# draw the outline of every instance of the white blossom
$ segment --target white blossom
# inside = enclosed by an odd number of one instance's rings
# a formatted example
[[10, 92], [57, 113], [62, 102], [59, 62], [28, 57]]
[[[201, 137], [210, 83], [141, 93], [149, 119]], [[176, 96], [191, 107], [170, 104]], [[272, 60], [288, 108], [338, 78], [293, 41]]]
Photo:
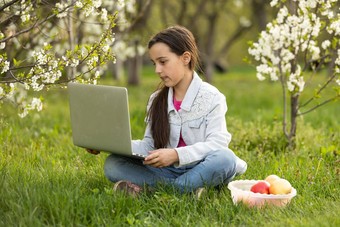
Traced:
[[297, 85], [299, 88], [299, 92], [301, 93], [302, 92], [304, 88], [305, 82], [302, 76], [298, 78]]
[[270, 73], [271, 80], [274, 81], [276, 81], [280, 78], [278, 77], [276, 72], [271, 72], [273, 73]]
[[25, 118], [23, 117], [27, 116], [28, 112], [29, 111], [25, 108], [22, 113], [20, 113], [17, 115], [21, 118]]
[[41, 100], [37, 98], [33, 98], [31, 105], [32, 110], [33, 109], [37, 109], [37, 111], [41, 111], [43, 106], [42, 107], [42, 103]]
[[84, 9], [85, 15], [86, 17], [90, 16], [93, 12], [94, 11], [94, 7], [89, 5]]
[[277, 5], [278, 4], [278, 0], [272, 0], [270, 3], [271, 8], [272, 7]]
[[[35, 25], [35, 22], [43, 21], [43, 24], [39, 25], [33, 29], [33, 34], [27, 44], [26, 40], [28, 35], [23, 35], [10, 39], [12, 51], [14, 54], [19, 48], [23, 48], [23, 53], [18, 60], [22, 62], [23, 69], [19, 71], [13, 71], [14, 75], [23, 80], [22, 85], [14, 82], [0, 84], [0, 99], [5, 98], [10, 101], [17, 104], [21, 108], [20, 117], [24, 117], [33, 109], [40, 111], [43, 107], [40, 99], [27, 100], [28, 95], [41, 90], [46, 86], [55, 84], [61, 78], [66, 66], [77, 67], [77, 76], [82, 77], [81, 72], [95, 70], [92, 79], [90, 74], [88, 79], [83, 82], [97, 84], [97, 79], [100, 78], [100, 72], [96, 70], [100, 63], [104, 63], [113, 57], [110, 52], [110, 48], [114, 39], [111, 25], [114, 13], [117, 9], [117, 1], [100, 0], [84, 1], [80, 0], [68, 1], [56, 1], [52, 3], [52, 7], [40, 7], [39, 2], [23, 0], [20, 1], [4, 9], [10, 11], [9, 15], [15, 15], [19, 20], [10, 21], [10, 23], [0, 30], [0, 40], [5, 38], [3, 31], [10, 35]], [[75, 30], [79, 29], [79, 21], [90, 22], [84, 28], [84, 38], [79, 45], [80, 49], [70, 48], [69, 42], [65, 42], [67, 34], [64, 23], [69, 21], [64, 19], [56, 21], [52, 18], [45, 21], [40, 12], [42, 8], [47, 16], [56, 13], [56, 18], [62, 18], [68, 15], [69, 10], [73, 10], [77, 7], [77, 13], [73, 14]], [[134, 12], [136, 9], [136, 0], [119, 0], [123, 6], [122, 12], [118, 11], [130, 24], [129, 19], [125, 16], [126, 12]], [[0, 74], [10, 71], [12, 59], [7, 59], [5, 52], [0, 53]], [[9, 47], [7, 42], [0, 42], [0, 51]], [[106, 64], [100, 66], [101, 70], [105, 70]], [[9, 2], [12, 0], [3, 0], [3, 3]], [[80, 61], [85, 64], [79, 65]], [[30, 46], [31, 42], [35, 46]], [[98, 43], [103, 45], [98, 47]], [[111, 23], [103, 23], [109, 21]]]
[[282, 7], [279, 11], [277, 18], [277, 22], [280, 24], [281, 24], [283, 23], [285, 18], [287, 17], [289, 13], [287, 8], [285, 7], [286, 6]]
[[30, 14], [24, 14], [20, 16], [21, 19], [23, 23], [30, 20]]
[[336, 59], [335, 64], [340, 66], [340, 56]]
[[10, 63], [11, 62], [7, 61], [2, 62], [4, 63], [4, 65], [1, 73], [4, 73], [8, 71], [9, 69]]
[[131, 13], [131, 14], [135, 12], [135, 0], [125, 0], [126, 7], [126, 11], [129, 13]]
[[338, 15], [338, 19], [331, 22], [330, 26], [328, 28], [327, 26], [327, 31], [331, 34], [333, 34], [334, 31], [335, 35], [339, 36], [340, 34], [340, 15]]
[[270, 67], [266, 64], [262, 64], [256, 67], [257, 72], [264, 74], [270, 74], [272, 72], [272, 68]]
[[[5, 48], [6, 45], [5, 42], [1, 42], [0, 45], [0, 50]], [[0, 30], [0, 40], [4, 38], [5, 36]]]
[[64, 11], [60, 13], [60, 12], [57, 14], [58, 19], [59, 18], [62, 18], [67, 16], [67, 9], [66, 9], [68, 5], [67, 3], [56, 3], [55, 5], [56, 7], [59, 11]]
[[294, 91], [295, 87], [292, 82], [293, 81], [287, 81], [287, 89], [291, 92], [293, 92]]
[[100, 72], [98, 71], [96, 71], [94, 76], [96, 79], [100, 77]]
[[78, 8], [82, 8], [83, 7], [83, 3], [81, 1], [77, 1], [75, 4], [76, 7]]
[[244, 3], [243, 5], [243, 1], [239, 0], [234, 0], [233, 2], [236, 7], [239, 8], [243, 7]]
[[323, 41], [321, 45], [323, 49], [327, 50], [326, 49], [331, 45], [331, 42], [328, 40], [324, 40], [326, 41]]
[[318, 60], [320, 57], [320, 49], [316, 44], [316, 42], [312, 40], [311, 42], [310, 40], [310, 44], [309, 49], [311, 53], [311, 56], [312, 60]]
[[79, 64], [79, 60], [77, 59], [72, 59], [71, 65], [69, 66], [73, 67], [77, 67]]
[[251, 22], [247, 17], [241, 16], [240, 18], [240, 22], [241, 26], [246, 27], [250, 27], [252, 23]]
[[67, 16], [67, 12], [65, 11], [61, 13], [58, 13], [57, 17], [60, 18], [66, 17]]
[[102, 48], [103, 53], [104, 52], [107, 52], [109, 49], [110, 48], [109, 45], [104, 45]]
[[40, 50], [42, 51], [36, 52], [34, 50], [33, 54], [33, 57], [37, 58], [36, 59], [38, 64], [42, 65], [47, 63], [48, 61], [47, 56], [44, 49]]
[[336, 82], [340, 87], [340, 79], [337, 79]]
[[100, 7], [102, 3], [101, 0], [95, 0], [93, 1], [93, 5], [95, 8], [99, 8]]
[[10, 88], [9, 92], [4, 96], [8, 99], [13, 100], [14, 92], [16, 89], [16, 85], [14, 83], [10, 83]]
[[101, 20], [105, 22], [106, 21], [108, 20], [107, 15], [107, 10], [104, 8], [102, 8], [101, 13]]
[[137, 48], [137, 53], [135, 53], [139, 55], [139, 56], [143, 55], [146, 51], [146, 48], [143, 46], [142, 45], [138, 45]]
[[259, 80], [261, 81], [265, 80], [265, 78], [261, 73], [257, 73], [256, 75]]
[[333, 19], [334, 17], [334, 12], [333, 11], [329, 11], [326, 15], [327, 15], [328, 19]]
[[31, 89], [30, 88], [29, 84], [25, 83], [24, 84], [24, 88], [27, 90]]
[[312, 31], [312, 36], [317, 37], [319, 34], [321, 27], [321, 25], [320, 18], [317, 18], [315, 22], [315, 26], [314, 24]]

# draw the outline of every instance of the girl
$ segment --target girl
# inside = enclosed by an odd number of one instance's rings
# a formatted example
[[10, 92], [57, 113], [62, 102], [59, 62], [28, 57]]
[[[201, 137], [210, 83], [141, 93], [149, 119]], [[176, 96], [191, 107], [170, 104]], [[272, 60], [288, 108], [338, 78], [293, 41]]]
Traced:
[[[109, 180], [116, 183], [114, 189], [123, 189], [133, 195], [139, 193], [144, 184], [154, 187], [160, 182], [171, 185], [182, 192], [189, 192], [205, 186], [214, 186], [231, 181], [235, 175], [242, 174], [246, 171], [247, 164], [236, 156], [228, 147], [231, 137], [226, 127], [225, 115], [227, 110], [225, 96], [211, 85], [202, 81], [194, 70], [198, 62], [198, 51], [194, 37], [190, 31], [180, 26], [174, 26], [161, 31], [150, 40], [148, 45], [150, 57], [155, 66], [155, 71], [162, 81], [163, 86], [151, 95], [147, 106], [146, 131], [143, 139], [133, 141], [132, 146], [135, 153], [149, 153], [148, 157], [144, 161], [115, 155], [111, 155], [106, 159], [104, 169], [105, 174]], [[91, 153], [100, 153], [95, 151], [87, 150]]]

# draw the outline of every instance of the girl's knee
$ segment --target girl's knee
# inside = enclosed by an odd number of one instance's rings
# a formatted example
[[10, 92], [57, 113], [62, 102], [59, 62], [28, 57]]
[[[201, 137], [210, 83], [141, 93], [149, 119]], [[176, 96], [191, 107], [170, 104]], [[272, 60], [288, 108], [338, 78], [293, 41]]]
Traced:
[[235, 155], [234, 152], [229, 149], [224, 149], [226, 150], [217, 150], [210, 153], [208, 155], [205, 160], [209, 159], [207, 160], [211, 159], [214, 160], [214, 161], [216, 165], [225, 166], [236, 166], [236, 162], [237, 160]]
[[107, 157], [104, 164], [104, 172], [107, 178], [111, 181], [117, 181], [115, 174], [117, 174], [119, 171], [121, 161], [122, 163], [121, 157], [115, 155], [111, 155]]
[[114, 155], [111, 155], [107, 157], [104, 164], [104, 172], [105, 172], [115, 166], [116, 158]]

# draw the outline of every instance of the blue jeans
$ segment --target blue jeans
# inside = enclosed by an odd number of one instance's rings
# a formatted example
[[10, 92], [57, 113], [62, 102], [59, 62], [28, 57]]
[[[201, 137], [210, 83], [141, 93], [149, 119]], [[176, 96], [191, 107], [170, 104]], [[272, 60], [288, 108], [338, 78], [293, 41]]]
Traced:
[[145, 165], [142, 164], [142, 160], [116, 155], [112, 155], [108, 156], [105, 162], [104, 169], [105, 175], [110, 181], [115, 182], [122, 180], [126, 180], [141, 186], [145, 184], [149, 185], [151, 187], [156, 187], [159, 181], [168, 185], [173, 186], [181, 192], [189, 192], [194, 190], [197, 188], [205, 186], [216, 186], [223, 183], [227, 183], [233, 179], [236, 173], [236, 157], [232, 150], [227, 150], [221, 150], [210, 152], [205, 159], [195, 165], [177, 168], [172, 165], [162, 168], [156, 168]]

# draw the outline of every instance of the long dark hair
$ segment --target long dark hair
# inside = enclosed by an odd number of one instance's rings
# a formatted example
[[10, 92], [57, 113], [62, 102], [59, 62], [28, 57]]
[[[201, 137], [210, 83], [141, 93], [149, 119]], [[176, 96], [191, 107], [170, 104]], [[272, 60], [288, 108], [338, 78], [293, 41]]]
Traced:
[[[186, 51], [191, 54], [191, 60], [189, 64], [189, 69], [194, 70], [199, 63], [199, 54], [195, 39], [193, 35], [189, 30], [184, 27], [180, 26], [174, 26], [166, 29], [160, 32], [153, 36], [149, 42], [148, 46], [149, 50], [154, 44], [159, 43], [163, 43], [169, 46], [171, 52], [175, 53], [176, 55], [180, 56]], [[170, 133], [170, 127], [168, 113], [168, 95], [169, 87], [167, 87], [163, 84], [160, 85], [156, 95], [148, 112], [148, 117], [151, 121], [151, 131], [154, 141], [154, 145], [156, 149], [165, 148], [169, 141]]]

